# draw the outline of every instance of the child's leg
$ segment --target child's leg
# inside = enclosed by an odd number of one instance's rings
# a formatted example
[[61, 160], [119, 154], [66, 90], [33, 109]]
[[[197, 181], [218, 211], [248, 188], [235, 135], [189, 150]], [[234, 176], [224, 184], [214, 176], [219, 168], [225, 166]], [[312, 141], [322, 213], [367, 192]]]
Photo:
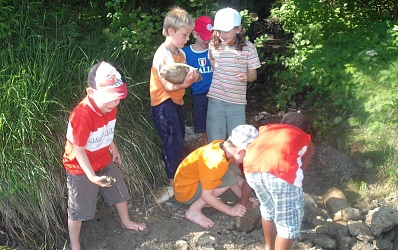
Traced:
[[169, 184], [173, 186], [174, 177], [176, 170], [178, 166], [184, 158], [184, 145], [185, 129], [183, 111], [181, 105], [176, 105], [170, 98], [157, 106], [151, 108], [152, 114], [153, 119], [158, 133], [162, 140], [163, 144], [163, 159], [165, 164], [167, 177], [169, 180]]
[[246, 124], [246, 122], [245, 105], [239, 104], [228, 103], [223, 107], [225, 108], [227, 113], [226, 122], [227, 133], [230, 134], [234, 128], [238, 127], [237, 126]]
[[203, 132], [203, 145], [207, 145], [209, 142], [207, 137], [207, 133], [205, 132]]
[[262, 226], [265, 240], [266, 244], [265, 246], [265, 250], [274, 250], [275, 248], [275, 242], [277, 234], [276, 227], [273, 221], [269, 221], [264, 219], [262, 219]]
[[119, 203], [115, 205], [116, 208], [118, 212], [119, 217], [121, 221], [122, 228], [132, 230], [141, 231], [146, 229], [146, 224], [144, 223], [140, 223], [131, 221], [129, 217], [128, 210], [128, 204], [126, 200], [125, 202]]
[[108, 175], [113, 177], [116, 181], [112, 187], [100, 188], [99, 192], [109, 206], [114, 205], [118, 212], [119, 217], [121, 221], [121, 224], [124, 229], [137, 230], [142, 230], [146, 229], [146, 225], [143, 223], [139, 223], [131, 221], [129, 217], [128, 210], [128, 205], [127, 201], [130, 197], [128, 191], [128, 189], [123, 179], [122, 173], [118, 167], [116, 167], [114, 162], [110, 162], [106, 167], [99, 171], [99, 175]]
[[209, 98], [207, 114], [206, 121], [206, 131], [209, 143], [215, 140], [225, 140], [227, 135], [226, 124], [226, 112], [224, 104], [225, 102], [213, 98]]
[[206, 128], [206, 120], [207, 114], [208, 100], [207, 95], [208, 91], [205, 92], [200, 94], [193, 95], [194, 109], [194, 132], [197, 133], [202, 133], [203, 145], [207, 145], [209, 142], [207, 137]]
[[265, 250], [276, 250], [274, 249], [281, 250], [289, 250], [291, 249], [294, 242], [294, 239], [287, 239], [277, 235], [276, 225], [273, 221], [269, 221], [262, 219], [262, 226], [265, 240], [266, 244], [265, 246]]
[[203, 214], [202, 209], [208, 204], [201, 198], [200, 198], [194, 202], [189, 208], [186, 212], [185, 215], [186, 219], [195, 223], [205, 228], [210, 228], [214, 226], [214, 222]]
[[80, 240], [80, 234], [82, 223], [82, 221], [68, 219], [68, 229], [70, 241], [70, 246], [71, 250], [79, 250], [81, 249]]
[[68, 229], [70, 241], [70, 248], [73, 250], [81, 250], [80, 240], [80, 236], [82, 221], [90, 220], [95, 217], [96, 203], [99, 186], [96, 185], [89, 181], [86, 175], [73, 175], [68, 173], [67, 176], [68, 202]]

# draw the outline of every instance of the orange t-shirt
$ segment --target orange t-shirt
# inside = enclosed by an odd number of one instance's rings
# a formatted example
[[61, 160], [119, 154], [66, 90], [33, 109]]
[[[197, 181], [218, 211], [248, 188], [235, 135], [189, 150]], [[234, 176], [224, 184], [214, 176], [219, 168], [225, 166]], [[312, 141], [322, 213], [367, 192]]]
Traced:
[[174, 55], [168, 50], [166, 48], [164, 44], [162, 44], [155, 53], [151, 69], [150, 84], [150, 94], [151, 106], [156, 106], [160, 104], [166, 100], [171, 98], [175, 104], [184, 105], [183, 97], [185, 93], [185, 89], [181, 89], [176, 91], [168, 92], [165, 90], [163, 85], [159, 74], [161, 67], [167, 64], [174, 63], [186, 63], [185, 53], [179, 48], [179, 55]]
[[192, 198], [197, 190], [198, 184], [200, 182], [203, 189], [210, 190], [217, 188], [222, 183], [221, 179], [227, 171], [232, 160], [233, 159], [227, 160], [224, 150], [220, 146], [221, 140], [216, 140], [209, 144], [201, 147], [191, 153], [182, 161], [177, 170], [174, 179], [174, 194], [177, 201], [185, 202]]

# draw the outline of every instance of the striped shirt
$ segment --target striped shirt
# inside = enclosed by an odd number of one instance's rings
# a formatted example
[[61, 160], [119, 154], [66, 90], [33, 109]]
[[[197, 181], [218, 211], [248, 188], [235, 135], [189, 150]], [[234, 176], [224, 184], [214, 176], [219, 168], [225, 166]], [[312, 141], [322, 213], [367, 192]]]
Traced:
[[259, 59], [256, 48], [250, 41], [246, 41], [246, 44], [241, 51], [236, 50], [235, 45], [229, 45], [221, 44], [219, 49], [215, 50], [213, 42], [210, 43], [209, 48], [209, 59], [214, 61], [214, 70], [212, 82], [208, 93], [208, 97], [218, 99], [230, 103], [247, 105], [246, 96], [247, 82], [241, 82], [240, 79], [235, 77], [238, 73], [248, 73], [248, 69], [255, 69], [260, 68], [261, 65]]

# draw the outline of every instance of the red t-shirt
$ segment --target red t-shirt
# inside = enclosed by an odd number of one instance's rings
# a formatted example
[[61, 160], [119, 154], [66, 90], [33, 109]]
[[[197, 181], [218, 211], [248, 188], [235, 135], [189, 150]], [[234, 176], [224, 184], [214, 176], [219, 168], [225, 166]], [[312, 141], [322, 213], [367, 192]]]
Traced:
[[81, 174], [85, 174], [75, 156], [74, 151], [74, 145], [81, 147], [84, 147], [89, 160], [94, 171], [98, 171], [108, 165], [111, 160], [111, 157], [109, 147], [113, 140], [116, 120], [117, 108], [114, 108], [110, 113], [103, 113], [96, 105], [92, 99], [86, 96], [70, 114], [67, 132], [66, 136], [67, 140], [65, 146], [65, 151], [63, 157], [63, 163], [65, 168], [68, 173], [76, 175]]
[[302, 161], [303, 155], [307, 152], [311, 142], [311, 136], [297, 127], [286, 124], [269, 124], [271, 125], [261, 126], [259, 130], [259, 135], [246, 149], [246, 155], [243, 162], [244, 173], [261, 172], [268, 172], [284, 180], [293, 185], [301, 187], [303, 178]]

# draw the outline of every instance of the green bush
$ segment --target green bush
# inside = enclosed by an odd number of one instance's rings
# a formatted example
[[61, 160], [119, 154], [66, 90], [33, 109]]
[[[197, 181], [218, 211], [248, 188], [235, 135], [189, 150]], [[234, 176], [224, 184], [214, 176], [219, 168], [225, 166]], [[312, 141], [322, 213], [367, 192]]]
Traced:
[[[363, 163], [373, 161], [371, 165], [381, 167], [394, 166], [389, 159], [397, 152], [396, 140], [397, 122], [398, 116], [396, 107], [398, 103], [397, 88], [397, 27], [393, 25], [391, 11], [393, 6], [387, 5], [380, 9], [373, 6], [373, 1], [353, 1], [349, 3], [345, 1], [333, 1], [329, 2], [315, 1], [280, 1], [271, 12], [273, 18], [278, 19], [282, 24], [285, 31], [293, 35], [286, 57], [280, 58], [287, 71], [278, 72], [276, 77], [277, 83], [280, 87], [276, 98], [280, 108], [296, 108], [299, 100], [305, 95], [307, 107], [315, 114], [314, 122], [322, 141], [332, 137], [336, 140], [343, 140], [347, 144], [353, 144], [362, 145], [359, 152], [351, 152]], [[340, 133], [333, 132], [338, 128]]]

